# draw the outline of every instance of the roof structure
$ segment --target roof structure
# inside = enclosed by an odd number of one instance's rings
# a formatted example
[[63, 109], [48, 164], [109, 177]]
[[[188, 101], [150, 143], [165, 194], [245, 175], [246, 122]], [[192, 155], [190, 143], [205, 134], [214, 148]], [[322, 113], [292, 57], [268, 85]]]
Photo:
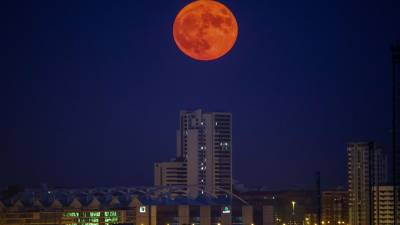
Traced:
[[[9, 198], [4, 199], [0, 199], [0, 210], [22, 211], [30, 210], [34, 211], [39, 210], [50, 210], [85, 209], [89, 210], [94, 209], [113, 209], [132, 208], [141, 205], [226, 205], [232, 202], [230, 198], [215, 197], [208, 195], [200, 195], [196, 198], [191, 198], [179, 196], [175, 197], [164, 187], [122, 187], [118, 188], [104, 188], [82, 189], [28, 189]], [[170, 190], [172, 193], [175, 189]]]

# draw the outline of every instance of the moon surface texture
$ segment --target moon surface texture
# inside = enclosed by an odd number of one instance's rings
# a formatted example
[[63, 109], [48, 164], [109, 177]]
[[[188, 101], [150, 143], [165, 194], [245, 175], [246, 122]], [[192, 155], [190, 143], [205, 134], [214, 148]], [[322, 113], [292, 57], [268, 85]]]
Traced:
[[175, 20], [173, 27], [173, 33], [174, 39], [179, 49], [188, 56], [194, 59], [202, 61], [209, 61], [217, 59], [223, 56], [231, 50], [235, 43], [238, 35], [238, 25], [234, 15], [224, 4], [211, 0], [197, 0], [187, 5], [180, 11]]

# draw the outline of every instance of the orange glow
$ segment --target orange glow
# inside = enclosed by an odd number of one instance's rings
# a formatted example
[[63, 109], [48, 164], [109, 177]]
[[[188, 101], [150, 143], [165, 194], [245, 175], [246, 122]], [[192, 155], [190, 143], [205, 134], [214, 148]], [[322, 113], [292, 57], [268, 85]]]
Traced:
[[174, 39], [179, 49], [188, 56], [194, 59], [204, 61], [208, 61], [217, 59], [223, 56], [231, 50], [236, 41], [238, 33], [238, 26], [234, 15], [226, 6], [216, 1], [210, 0], [199, 0], [191, 3], [182, 9], [177, 16], [174, 23], [173, 30]]

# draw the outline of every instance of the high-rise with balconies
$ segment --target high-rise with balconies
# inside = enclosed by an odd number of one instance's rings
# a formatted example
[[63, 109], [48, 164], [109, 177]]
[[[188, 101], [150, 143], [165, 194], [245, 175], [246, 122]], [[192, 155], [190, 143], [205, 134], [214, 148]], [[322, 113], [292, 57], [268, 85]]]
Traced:
[[[177, 159], [182, 160], [181, 166], [187, 168], [181, 171], [186, 171], [186, 181], [188, 196], [195, 197], [200, 193], [206, 193], [218, 196], [222, 196], [232, 192], [232, 117], [231, 113], [223, 112], [205, 112], [200, 109], [193, 111], [181, 111], [179, 119], [179, 128], [177, 131]], [[163, 183], [157, 182], [156, 185], [172, 185], [167, 182]], [[159, 174], [163, 170], [158, 170]], [[160, 178], [164, 175], [158, 175]]]
[[372, 142], [354, 142], [347, 145], [348, 161], [348, 181], [349, 203], [349, 223], [352, 225], [372, 225], [374, 213], [372, 187], [378, 185], [385, 183], [387, 180], [387, 158], [384, 150]]

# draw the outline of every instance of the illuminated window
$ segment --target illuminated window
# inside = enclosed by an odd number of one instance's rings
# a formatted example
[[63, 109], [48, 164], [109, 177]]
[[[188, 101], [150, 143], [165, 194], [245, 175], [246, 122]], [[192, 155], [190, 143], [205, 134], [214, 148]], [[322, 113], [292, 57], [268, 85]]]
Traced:
[[64, 213], [64, 217], [79, 217], [79, 213], [77, 212], [66, 212], [68, 213]]
[[89, 213], [90, 217], [100, 217], [100, 212], [91, 212]]
[[139, 211], [141, 213], [146, 213], [146, 206], [140, 206]]
[[115, 211], [108, 211], [104, 212], [104, 214], [107, 218], [108, 217], [115, 216], [113, 217], [117, 216], [117, 212]]
[[[103, 224], [108, 225], [114, 224], [119, 222], [118, 219], [117, 212], [115, 211], [109, 211], [107, 212], [108, 211], [104, 212], [104, 217], [105, 215], [104, 221], [105, 223]], [[86, 225], [88, 225], [87, 223]]]

